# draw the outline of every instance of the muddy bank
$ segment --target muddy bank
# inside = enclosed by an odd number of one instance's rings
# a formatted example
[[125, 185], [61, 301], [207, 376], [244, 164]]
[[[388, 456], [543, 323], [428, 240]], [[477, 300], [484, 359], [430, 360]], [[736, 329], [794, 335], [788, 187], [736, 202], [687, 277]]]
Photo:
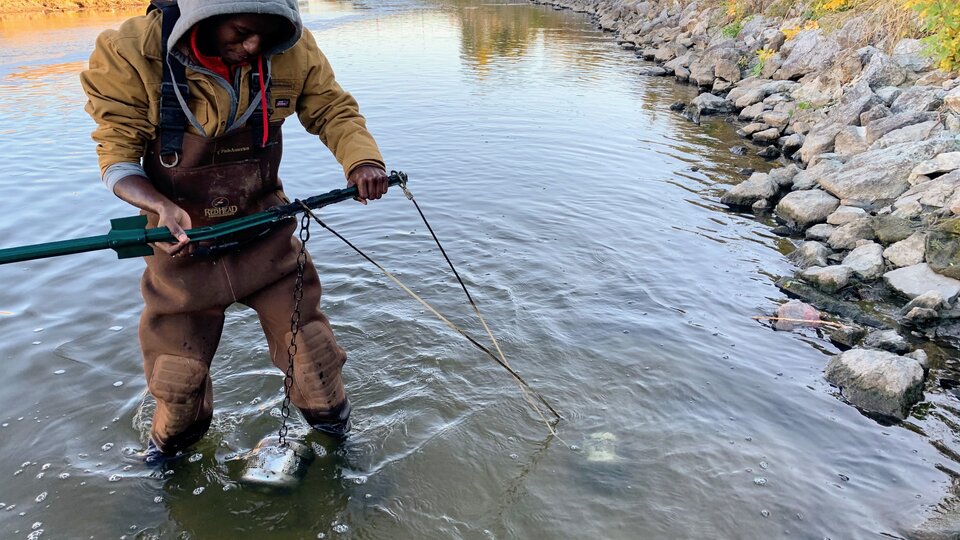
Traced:
[[60, 12], [71, 12], [83, 10], [94, 10], [101, 11], [121, 9], [130, 9], [141, 7], [145, 9], [148, 4], [147, 1], [119, 0], [4, 0], [0, 5], [0, 15]]

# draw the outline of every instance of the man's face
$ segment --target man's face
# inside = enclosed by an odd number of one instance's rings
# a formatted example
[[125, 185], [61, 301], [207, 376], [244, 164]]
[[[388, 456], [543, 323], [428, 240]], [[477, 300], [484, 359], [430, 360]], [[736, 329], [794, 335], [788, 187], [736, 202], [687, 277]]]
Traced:
[[235, 64], [244, 63], [279, 44], [289, 30], [289, 25], [282, 17], [270, 15], [244, 14], [240, 14], [216, 18], [212, 20], [209, 28], [201, 29], [208, 38], [208, 42], [226, 64]]

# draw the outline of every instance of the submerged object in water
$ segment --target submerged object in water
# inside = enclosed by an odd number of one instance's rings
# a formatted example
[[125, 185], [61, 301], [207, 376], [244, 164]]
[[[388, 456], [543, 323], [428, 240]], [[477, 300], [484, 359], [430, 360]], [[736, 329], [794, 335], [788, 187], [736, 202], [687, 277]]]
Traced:
[[302, 442], [287, 438], [282, 446], [277, 436], [269, 436], [259, 442], [248, 459], [247, 464], [241, 479], [243, 483], [267, 487], [288, 488], [294, 487], [305, 475], [308, 467], [315, 457], [312, 448]]
[[585, 445], [586, 455], [587, 461], [594, 462], [614, 462], [618, 460], [616, 452], [616, 444], [617, 438], [613, 433], [607, 432], [598, 432], [590, 435], [589, 439]]

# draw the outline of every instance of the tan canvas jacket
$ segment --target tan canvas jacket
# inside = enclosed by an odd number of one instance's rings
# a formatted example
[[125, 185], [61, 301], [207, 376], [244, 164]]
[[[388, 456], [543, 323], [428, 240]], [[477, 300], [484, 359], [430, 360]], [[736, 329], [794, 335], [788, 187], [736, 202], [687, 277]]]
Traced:
[[[98, 124], [92, 137], [96, 141], [101, 173], [115, 163], [140, 163], [146, 144], [158, 136], [161, 79], [161, 27], [159, 10], [146, 15], [126, 20], [119, 29], [104, 31], [98, 38], [87, 69], [81, 73], [81, 84], [89, 99], [85, 109]], [[383, 159], [373, 138], [367, 130], [357, 103], [336, 81], [331, 66], [317, 45], [313, 36], [305, 29], [302, 38], [291, 48], [272, 57], [271, 124], [296, 113], [307, 131], [318, 136], [332, 152], [347, 174], [358, 165], [370, 163], [383, 167]], [[227, 129], [232, 108], [240, 116], [249, 104], [249, 66], [244, 66], [240, 75], [241, 86], [234, 104], [229, 91], [206, 74], [193, 70], [188, 65], [189, 107], [209, 136], [219, 136]], [[189, 124], [186, 131], [197, 133]]]

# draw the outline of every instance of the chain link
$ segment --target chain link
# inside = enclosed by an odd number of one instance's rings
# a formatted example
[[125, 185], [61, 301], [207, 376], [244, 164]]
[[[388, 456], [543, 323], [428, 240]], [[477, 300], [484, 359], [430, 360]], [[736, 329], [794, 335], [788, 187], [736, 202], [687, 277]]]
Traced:
[[294, 307], [290, 323], [291, 339], [288, 349], [288, 364], [284, 381], [284, 398], [281, 408], [282, 423], [278, 435], [280, 446], [285, 446], [289, 428], [287, 424], [290, 416], [291, 393], [293, 382], [294, 359], [298, 350], [297, 339], [300, 329], [300, 320], [301, 316], [300, 307], [303, 296], [303, 280], [307, 259], [306, 245], [310, 237], [310, 225], [311, 219], [309, 215], [305, 214], [301, 218], [301, 224], [299, 234], [301, 245], [297, 260], [297, 275], [294, 290]]

